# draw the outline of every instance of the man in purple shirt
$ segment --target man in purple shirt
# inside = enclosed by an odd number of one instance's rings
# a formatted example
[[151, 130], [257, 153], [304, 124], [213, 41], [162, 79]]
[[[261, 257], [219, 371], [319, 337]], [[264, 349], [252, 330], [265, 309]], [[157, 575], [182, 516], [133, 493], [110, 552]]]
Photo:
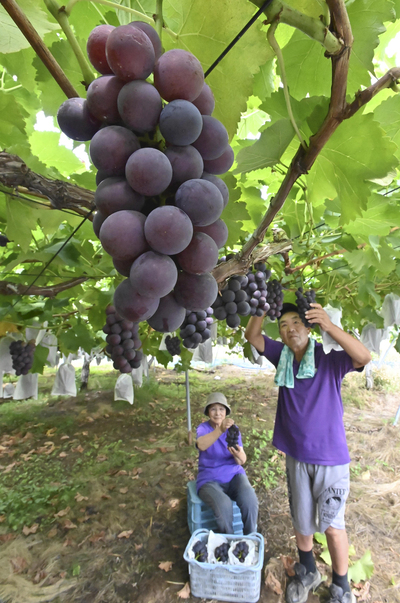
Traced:
[[204, 414], [209, 417], [209, 421], [201, 423], [197, 428], [196, 446], [200, 450], [197, 483], [198, 496], [213, 509], [219, 532], [233, 534], [233, 514], [232, 499], [236, 502], [241, 512], [243, 524], [243, 534], [249, 534], [256, 531], [258, 511], [258, 500], [242, 466], [246, 461], [246, 454], [243, 449], [240, 431], [237, 446], [227, 446], [227, 431], [234, 423], [233, 419], [229, 417], [231, 410], [224, 394], [220, 392], [214, 392], [209, 395], [204, 410]]
[[309, 338], [310, 328], [305, 327], [294, 304], [284, 304], [279, 321], [279, 331], [282, 342], [275, 341], [261, 333], [264, 316], [254, 316], [250, 318], [245, 335], [246, 339], [278, 369], [274, 380], [279, 386], [279, 391], [273, 443], [277, 448], [285, 453], [289, 502], [299, 555], [299, 563], [295, 564], [295, 577], [288, 585], [286, 592], [286, 603], [306, 603], [310, 589], [316, 590], [321, 581], [321, 576], [316, 566], [312, 548], [315, 531], [325, 532], [332, 561], [332, 580], [329, 603], [350, 603], [354, 601], [347, 576], [348, 566], [348, 543], [344, 519], [345, 504], [349, 490], [349, 456], [343, 422], [343, 407], [341, 397], [341, 383], [346, 373], [355, 370], [361, 370], [371, 359], [370, 353], [362, 343], [332, 323], [328, 315], [319, 304], [313, 303], [305, 316], [309, 324], [318, 325], [342, 347], [343, 351], [335, 351], [325, 354], [322, 345]]

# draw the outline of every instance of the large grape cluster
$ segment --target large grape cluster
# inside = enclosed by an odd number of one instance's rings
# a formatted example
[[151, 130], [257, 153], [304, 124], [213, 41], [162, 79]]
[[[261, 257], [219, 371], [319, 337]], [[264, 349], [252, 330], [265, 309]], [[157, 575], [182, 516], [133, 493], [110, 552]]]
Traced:
[[16, 340], [11, 342], [9, 349], [12, 359], [12, 366], [15, 371], [17, 376], [23, 375], [27, 375], [33, 365], [33, 359], [35, 348], [35, 341], [24, 342], [20, 340]]
[[139, 348], [141, 347], [141, 341], [139, 337], [137, 324], [121, 317], [116, 311], [115, 307], [110, 305], [106, 309], [106, 323], [103, 328], [103, 332], [107, 335], [106, 338], [107, 345], [105, 351], [112, 358], [114, 368], [122, 373], [128, 373], [140, 366], [143, 355]]
[[97, 211], [93, 220], [93, 227], [105, 251], [111, 255], [116, 271], [127, 278], [115, 288], [114, 305], [119, 315], [135, 323], [146, 320], [154, 330], [165, 333], [175, 331], [185, 319], [186, 311], [197, 312], [207, 309], [217, 296], [218, 286], [211, 272], [217, 263], [218, 249], [226, 244], [227, 228], [220, 216], [228, 201], [228, 188], [218, 176], [230, 169], [234, 159], [226, 128], [212, 114], [215, 102], [211, 89], [205, 82], [201, 64], [195, 56], [183, 49], [174, 49], [162, 54], [161, 40], [153, 27], [145, 23], [136, 21], [123, 26], [99, 25], [90, 33], [87, 45], [89, 60], [101, 75], [89, 85], [86, 99], [72, 98], [62, 104], [58, 112], [58, 122], [62, 131], [75, 140], [90, 140], [90, 157], [97, 170], [95, 200]]
[[238, 445], [239, 435], [240, 432], [238, 426], [235, 425], [235, 424], [228, 428], [226, 435], [227, 446], [232, 447], [236, 450], [238, 450], [237, 445]]
[[195, 559], [200, 562], [207, 562], [208, 557], [207, 544], [199, 540], [193, 545], [192, 549], [195, 556]]
[[266, 301], [269, 306], [269, 310], [267, 311], [267, 315], [273, 320], [280, 317], [283, 304], [283, 299], [282, 286], [280, 282], [275, 279], [267, 282], [267, 290]]
[[249, 552], [249, 547], [246, 541], [241, 541], [236, 544], [236, 545], [232, 552], [235, 557], [242, 563], [244, 562]]
[[303, 288], [299, 287], [295, 293], [296, 297], [296, 304], [298, 309], [298, 313], [302, 321], [307, 328], [313, 327], [307, 320], [305, 316], [306, 312], [311, 309], [310, 303], [315, 303], [316, 295], [315, 290], [309, 290], [303, 293]]
[[223, 288], [213, 304], [214, 315], [217, 320], [226, 320], [227, 325], [232, 328], [238, 327], [240, 323], [240, 316], [248, 316], [251, 312], [251, 307], [248, 302], [250, 297], [242, 287], [247, 285], [247, 277], [243, 276], [232, 276], [229, 280], [226, 286]]
[[205, 310], [201, 310], [196, 312], [191, 312], [187, 311], [185, 319], [181, 326], [179, 335], [183, 341], [184, 346], [189, 349], [193, 349], [197, 348], [199, 344], [204, 342], [209, 339], [211, 335], [210, 328], [213, 321], [212, 315], [213, 311], [213, 307], [209, 307]]

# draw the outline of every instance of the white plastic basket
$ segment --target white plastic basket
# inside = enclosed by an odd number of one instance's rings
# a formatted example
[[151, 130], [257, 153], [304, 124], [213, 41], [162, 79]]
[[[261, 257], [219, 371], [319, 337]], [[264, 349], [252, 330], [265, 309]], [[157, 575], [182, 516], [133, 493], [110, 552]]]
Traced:
[[[245, 567], [205, 563], [189, 558], [189, 551], [196, 541], [208, 542], [209, 530], [199, 529], [192, 534], [184, 553], [184, 558], [189, 566], [191, 594], [195, 597], [241, 603], [256, 603], [260, 597], [261, 574], [264, 558], [264, 540], [262, 535], [258, 533], [253, 533], [244, 537], [255, 542], [258, 559], [255, 565]], [[239, 535], [222, 535], [229, 541], [241, 539]]]

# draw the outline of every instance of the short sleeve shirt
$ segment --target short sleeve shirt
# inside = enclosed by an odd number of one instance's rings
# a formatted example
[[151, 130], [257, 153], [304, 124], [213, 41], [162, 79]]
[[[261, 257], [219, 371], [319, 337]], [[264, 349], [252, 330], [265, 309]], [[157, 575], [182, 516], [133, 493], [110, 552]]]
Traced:
[[[199, 458], [197, 482], [197, 492], [206, 482], [215, 481], [221, 483], [226, 483], [232, 480], [234, 476], [240, 473], [245, 474], [243, 467], [237, 464], [233, 456], [227, 448], [226, 433], [225, 431], [207, 450], [199, 452]], [[212, 425], [208, 421], [200, 424], [197, 428], [197, 438], [205, 435], [213, 431]], [[242, 440], [240, 432], [239, 435], [238, 444], [242, 447]]]
[[[296, 379], [300, 364], [293, 359], [294, 388], [279, 387], [278, 401], [273, 440], [274, 446], [297, 460], [306, 463], [324, 465], [340, 465], [350, 462], [343, 420], [343, 405], [341, 395], [341, 384], [346, 373], [354, 370], [351, 357], [344, 351], [332, 351], [326, 355], [321, 344], [315, 343], [315, 364], [316, 372], [313, 378], [303, 379]], [[265, 344], [264, 356], [277, 367], [284, 344], [264, 336]]]

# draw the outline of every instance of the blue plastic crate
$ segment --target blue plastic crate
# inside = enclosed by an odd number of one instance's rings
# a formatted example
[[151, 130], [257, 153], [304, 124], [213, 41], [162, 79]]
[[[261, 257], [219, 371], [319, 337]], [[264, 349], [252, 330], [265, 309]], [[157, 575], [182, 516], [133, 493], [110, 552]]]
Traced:
[[[190, 559], [188, 553], [194, 543], [198, 540], [207, 543], [209, 530], [198, 530], [192, 534], [184, 553], [184, 558], [187, 562], [189, 567], [191, 594], [195, 597], [225, 601], [241, 603], [255, 603], [260, 599], [261, 575], [264, 558], [264, 540], [262, 535], [258, 533], [253, 533], [244, 537], [255, 542], [258, 559], [256, 565], [243, 567], [236, 565], [223, 565], [200, 562], [194, 559]], [[224, 535], [228, 541], [237, 540], [238, 535]]]
[[[187, 483], [187, 516], [188, 526], [191, 534], [198, 529], [204, 529], [216, 531], [217, 533], [218, 529], [214, 514], [211, 508], [202, 501], [197, 494], [195, 481], [191, 481]], [[243, 524], [240, 510], [236, 502], [232, 501], [233, 507], [233, 533], [239, 535], [243, 535]]]

